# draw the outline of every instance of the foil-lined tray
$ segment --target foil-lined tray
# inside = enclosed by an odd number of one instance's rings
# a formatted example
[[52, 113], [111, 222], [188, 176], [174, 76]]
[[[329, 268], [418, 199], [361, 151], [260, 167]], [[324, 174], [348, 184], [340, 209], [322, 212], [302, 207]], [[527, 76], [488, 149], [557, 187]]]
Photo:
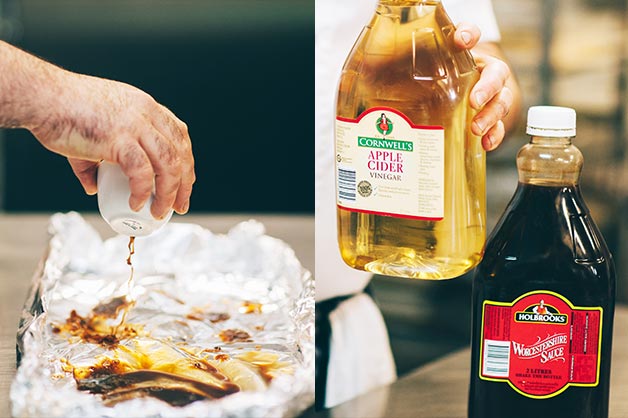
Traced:
[[[18, 332], [18, 370], [11, 388], [12, 413], [16, 417], [287, 417], [297, 415], [314, 402], [314, 286], [312, 277], [300, 264], [291, 248], [284, 242], [266, 235], [263, 225], [255, 221], [241, 222], [224, 235], [217, 235], [196, 225], [172, 223], [150, 236], [136, 239], [133, 259], [134, 285], [129, 288], [128, 237], [119, 236], [103, 241], [97, 232], [78, 213], [54, 214], [50, 223], [51, 238], [47, 252], [35, 276], [25, 305]], [[147, 359], [172, 356], [177, 357], [176, 364], [190, 364], [190, 358], [202, 358], [203, 369], [216, 367], [222, 376], [239, 385], [241, 390], [216, 399], [202, 399], [177, 407], [149, 395], [107, 402], [103, 395], [77, 388], [77, 375], [93, 370], [96, 363], [113, 358], [125, 359], [125, 354], [139, 352]], [[128, 295], [133, 302], [125, 323], [138, 325], [139, 333], [110, 346], [91, 342], [59, 330], [75, 315], [82, 319], [104, 304]], [[237, 338], [224, 339], [225, 333]]]

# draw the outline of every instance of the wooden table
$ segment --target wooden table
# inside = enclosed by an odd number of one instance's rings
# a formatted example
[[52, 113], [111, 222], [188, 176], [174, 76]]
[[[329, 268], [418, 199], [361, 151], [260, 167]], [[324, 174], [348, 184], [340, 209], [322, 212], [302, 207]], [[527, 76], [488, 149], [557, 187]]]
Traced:
[[[403, 418], [462, 418], [466, 417], [470, 360], [470, 349], [465, 349], [448, 355], [405, 376], [389, 386], [375, 390], [324, 412], [308, 415], [308, 417], [339, 417], [382, 418], [386, 417]], [[628, 307], [622, 306], [616, 309], [613, 340], [610, 404], [610, 418], [628, 418]]]
[[[48, 242], [47, 228], [49, 215], [10, 215], [2, 214], [0, 218], [0, 418], [10, 417], [9, 389], [15, 373], [15, 358], [16, 330], [21, 309], [33, 274], [43, 254]], [[314, 266], [314, 216], [276, 215], [215, 215], [187, 215], [183, 217], [175, 217], [174, 222], [197, 223], [217, 233], [224, 233], [239, 222], [251, 219], [256, 219], [264, 224], [268, 235], [282, 239], [292, 247], [304, 267], [313, 272]], [[114, 234], [98, 215], [86, 215], [86, 219], [106, 238]]]

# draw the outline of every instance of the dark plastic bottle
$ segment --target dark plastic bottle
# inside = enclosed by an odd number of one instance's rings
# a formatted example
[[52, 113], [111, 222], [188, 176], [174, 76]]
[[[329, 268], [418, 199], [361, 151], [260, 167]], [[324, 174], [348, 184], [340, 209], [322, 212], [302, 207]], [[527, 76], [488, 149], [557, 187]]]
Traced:
[[575, 113], [572, 109], [551, 107], [533, 107], [528, 113], [528, 133], [532, 135], [531, 141], [520, 150], [517, 159], [519, 182], [516, 192], [488, 241], [483, 260], [477, 268], [473, 282], [472, 360], [468, 414], [470, 418], [515, 418], [541, 415], [556, 418], [607, 418], [608, 409], [612, 334], [615, 294], [615, 271], [611, 255], [583, 200], [578, 183], [583, 161], [581, 152], [570, 143], [575, 133]]

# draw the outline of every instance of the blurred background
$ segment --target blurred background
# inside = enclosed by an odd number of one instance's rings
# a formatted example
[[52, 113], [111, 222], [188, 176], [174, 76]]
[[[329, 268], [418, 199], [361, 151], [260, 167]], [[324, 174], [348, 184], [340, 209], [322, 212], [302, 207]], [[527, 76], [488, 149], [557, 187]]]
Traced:
[[[314, 1], [308, 0], [0, 0], [0, 37], [26, 50], [69, 70], [126, 82], [145, 90], [188, 124], [196, 160], [197, 183], [192, 197], [191, 212], [313, 213], [313, 137]], [[65, 159], [47, 151], [25, 130], [0, 130], [0, 212], [97, 211], [96, 199], [85, 195]]]
[[[530, 139], [525, 134], [525, 118], [528, 106], [544, 104], [574, 107], [577, 112], [577, 136], [574, 142], [583, 152], [585, 160], [581, 183], [583, 195], [615, 258], [618, 282], [618, 302], [628, 302], [628, 139], [627, 124], [628, 26], [626, 1], [621, 0], [492, 0], [502, 34], [502, 46], [518, 78], [523, 91], [524, 108], [518, 130], [508, 137], [501, 147], [487, 156], [487, 175], [488, 223], [490, 232], [507, 205], [517, 185], [515, 158], [517, 150]], [[470, 339], [470, 300], [471, 274], [461, 278], [444, 282], [430, 282], [380, 277], [373, 282], [373, 291], [387, 322], [398, 370], [402, 374], [448, 352], [467, 346]]]

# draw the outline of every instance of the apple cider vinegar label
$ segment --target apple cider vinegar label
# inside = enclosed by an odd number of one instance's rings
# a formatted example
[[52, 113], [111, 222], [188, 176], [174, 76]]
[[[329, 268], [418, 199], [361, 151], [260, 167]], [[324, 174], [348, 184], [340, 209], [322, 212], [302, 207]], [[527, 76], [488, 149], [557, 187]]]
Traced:
[[444, 169], [445, 165], [444, 144], [444, 128], [440, 126], [415, 126], [408, 117], [393, 108], [383, 107], [375, 107], [365, 111], [356, 119], [336, 118], [336, 178], [337, 204], [339, 208], [357, 212], [411, 219], [435, 221], [442, 220], [444, 215]]

